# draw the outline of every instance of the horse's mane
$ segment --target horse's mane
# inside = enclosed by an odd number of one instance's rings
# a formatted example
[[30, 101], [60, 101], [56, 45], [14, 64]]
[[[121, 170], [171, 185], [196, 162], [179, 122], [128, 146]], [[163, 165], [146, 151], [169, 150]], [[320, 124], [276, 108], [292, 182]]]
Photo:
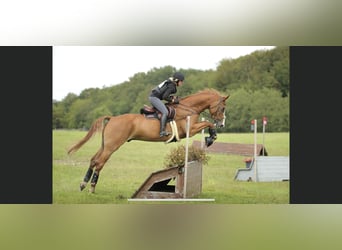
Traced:
[[210, 88], [205, 88], [207, 89], [199, 90], [199, 91], [195, 93], [181, 98], [181, 99], [185, 99], [193, 96], [203, 94], [207, 94], [220, 95], [220, 92], [214, 89]]
[[210, 88], [206, 88], [206, 89], [198, 91], [197, 93], [200, 93], [198, 94], [202, 93], [206, 93], [211, 94], [220, 95], [220, 92], [215, 89]]

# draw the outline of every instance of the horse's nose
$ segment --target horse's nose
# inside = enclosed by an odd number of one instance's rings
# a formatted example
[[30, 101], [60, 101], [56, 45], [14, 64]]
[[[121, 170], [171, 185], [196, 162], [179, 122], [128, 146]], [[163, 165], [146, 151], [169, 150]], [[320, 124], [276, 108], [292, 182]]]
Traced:
[[224, 127], [224, 123], [222, 121], [218, 121], [216, 124], [216, 127], [220, 128]]

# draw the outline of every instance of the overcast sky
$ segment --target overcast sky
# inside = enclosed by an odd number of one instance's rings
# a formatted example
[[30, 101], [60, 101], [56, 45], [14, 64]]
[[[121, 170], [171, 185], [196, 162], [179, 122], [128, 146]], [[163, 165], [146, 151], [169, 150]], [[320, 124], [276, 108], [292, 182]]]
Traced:
[[60, 101], [70, 93], [78, 95], [86, 88], [99, 88], [108, 87], [125, 82], [135, 74], [141, 72], [147, 72], [153, 68], [158, 68], [170, 65], [178, 69], [197, 69], [201, 70], [216, 69], [219, 63], [223, 59], [232, 59], [249, 54], [257, 50], [271, 49], [275, 46], [53, 46], [53, 99]]

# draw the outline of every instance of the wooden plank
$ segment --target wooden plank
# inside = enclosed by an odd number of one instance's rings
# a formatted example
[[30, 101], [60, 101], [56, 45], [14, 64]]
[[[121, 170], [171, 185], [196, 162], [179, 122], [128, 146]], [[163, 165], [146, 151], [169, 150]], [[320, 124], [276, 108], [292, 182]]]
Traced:
[[[209, 153], [215, 153], [234, 154], [248, 156], [254, 156], [254, 144], [249, 144], [233, 143], [215, 142], [209, 147], [205, 148], [205, 151]], [[263, 149], [265, 152], [265, 156], [269, 155], [268, 154], [266, 148], [264, 148], [262, 144], [257, 144], [257, 151], [258, 155], [263, 155]], [[193, 146], [200, 148], [201, 148], [201, 142], [196, 140], [193, 141]]]
[[171, 192], [167, 192], [149, 191], [142, 191], [135, 197], [138, 198], [151, 199], [155, 199], [160, 198], [158, 199], [175, 198], [182, 198], [182, 195], [177, 193]]
[[202, 190], [202, 164], [198, 162], [189, 162], [188, 164], [188, 168], [187, 181], [187, 189], [185, 195], [184, 193], [185, 198], [188, 198], [193, 197], [200, 194]]
[[141, 199], [139, 198], [130, 198], [132, 199], [127, 199], [128, 201], [139, 202], [155, 202], [153, 201], [162, 202], [214, 202], [215, 200], [216, 199], [210, 198], [162, 198], [164, 199], [154, 198], [150, 199], [146, 198]]

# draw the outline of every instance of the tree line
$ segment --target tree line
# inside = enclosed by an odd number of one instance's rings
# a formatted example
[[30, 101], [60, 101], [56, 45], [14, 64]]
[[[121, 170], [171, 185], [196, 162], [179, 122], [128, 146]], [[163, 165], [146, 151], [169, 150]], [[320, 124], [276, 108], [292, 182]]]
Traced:
[[[218, 132], [249, 132], [251, 128], [251, 120], [258, 119], [258, 127], [262, 126], [261, 120], [264, 115], [268, 118], [267, 132], [289, 132], [289, 100], [290, 96], [289, 77], [289, 47], [280, 46], [270, 50], [259, 50], [252, 53], [235, 59], [223, 58], [219, 63], [216, 70], [177, 69], [171, 65], [159, 68], [152, 68], [147, 73], [139, 72], [135, 74], [123, 83], [109, 87], [84, 89], [78, 96], [70, 92], [62, 101], [53, 100], [52, 129], [88, 129], [94, 120], [103, 115], [118, 115], [126, 113], [139, 113], [141, 107], [145, 104], [149, 105], [148, 96], [151, 89], [177, 71], [181, 71], [186, 77], [184, 85], [178, 89], [177, 95], [181, 97], [189, 95], [206, 88], [213, 88], [224, 94], [230, 94], [226, 108], [226, 126]], [[202, 116], [208, 119], [208, 114], [204, 112]]]

